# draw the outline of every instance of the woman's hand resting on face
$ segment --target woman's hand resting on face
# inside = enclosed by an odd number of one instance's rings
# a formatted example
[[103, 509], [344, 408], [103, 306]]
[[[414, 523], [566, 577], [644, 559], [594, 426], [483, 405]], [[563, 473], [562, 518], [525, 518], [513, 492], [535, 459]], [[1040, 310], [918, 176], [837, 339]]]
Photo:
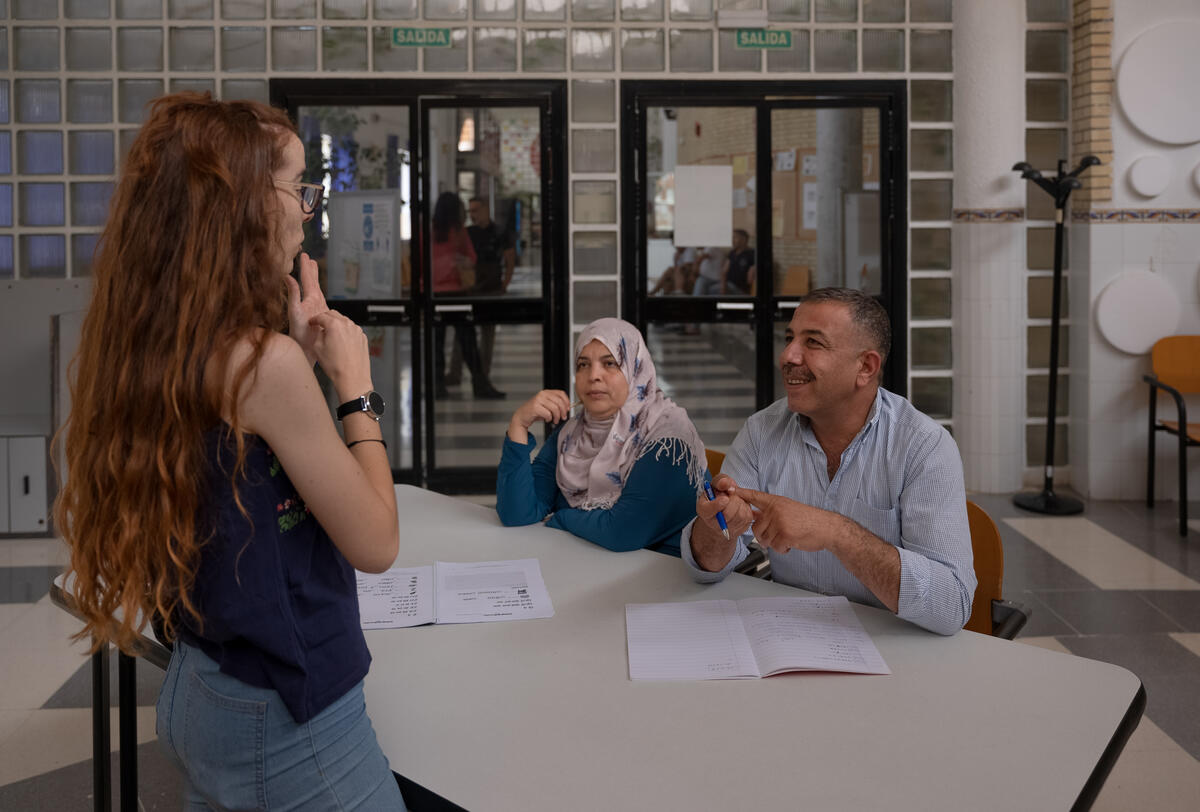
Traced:
[[333, 310], [327, 310], [311, 317], [307, 323], [313, 334], [311, 346], [317, 362], [331, 381], [342, 401], [352, 399], [372, 389], [368, 341], [362, 329], [345, 315]]
[[563, 390], [542, 390], [520, 406], [515, 411], [509, 425], [507, 436], [515, 442], [524, 444], [528, 442], [528, 429], [536, 422], [557, 423], [567, 420], [570, 416], [571, 401]]
[[319, 286], [318, 277], [318, 264], [305, 253], [300, 253], [299, 258], [299, 282], [289, 274], [284, 278], [288, 291], [288, 312], [289, 334], [302, 348], [310, 364], [318, 363], [313, 347], [313, 343], [321, 331], [310, 326], [311, 318], [330, 310]]

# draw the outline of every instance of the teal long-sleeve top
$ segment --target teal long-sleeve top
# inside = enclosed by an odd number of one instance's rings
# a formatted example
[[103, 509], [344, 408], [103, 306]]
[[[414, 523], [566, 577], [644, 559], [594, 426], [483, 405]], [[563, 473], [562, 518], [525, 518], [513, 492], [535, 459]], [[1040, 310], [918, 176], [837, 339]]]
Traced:
[[506, 436], [498, 469], [497, 492], [497, 511], [504, 526], [519, 526], [533, 524], [552, 514], [546, 522], [547, 526], [565, 530], [613, 551], [623, 551], [648, 548], [679, 557], [680, 531], [695, 515], [696, 492], [688, 478], [688, 459], [673, 462], [668, 454], [657, 455], [652, 451], [637, 461], [631, 469], [618, 501], [609, 509], [584, 510], [571, 507], [557, 485], [556, 474], [558, 429], [554, 431], [532, 462], [529, 455], [537, 442], [531, 434], [526, 444], [516, 443]]

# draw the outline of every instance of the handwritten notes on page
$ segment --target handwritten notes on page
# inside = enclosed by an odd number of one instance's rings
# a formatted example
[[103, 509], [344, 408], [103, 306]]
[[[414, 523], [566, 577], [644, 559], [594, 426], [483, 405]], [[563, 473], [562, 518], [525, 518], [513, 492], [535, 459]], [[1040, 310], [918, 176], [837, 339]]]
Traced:
[[830, 671], [875, 674], [891, 673], [845, 597], [766, 597], [731, 600], [626, 605], [629, 666], [631, 680], [687, 680], [757, 678], [788, 671]]
[[551, 617], [555, 614], [536, 558], [505, 561], [462, 563], [437, 562], [433, 565], [413, 568], [393, 568], [381, 574], [356, 573], [361, 623], [364, 629], [408, 627], [425, 624], [466, 623]]

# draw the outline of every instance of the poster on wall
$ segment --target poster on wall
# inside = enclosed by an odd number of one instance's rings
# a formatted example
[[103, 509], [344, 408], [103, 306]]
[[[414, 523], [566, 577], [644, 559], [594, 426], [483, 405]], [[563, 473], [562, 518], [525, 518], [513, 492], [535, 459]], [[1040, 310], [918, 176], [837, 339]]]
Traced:
[[678, 247], [728, 247], [732, 246], [733, 166], [720, 166], [682, 165], [675, 168], [675, 213], [674, 244]]
[[805, 182], [803, 186], [803, 229], [813, 231], [817, 229], [819, 199], [819, 184], [814, 182]]
[[338, 192], [330, 194], [328, 208], [330, 234], [327, 253], [326, 282], [328, 298], [394, 298], [399, 296], [400, 275], [398, 215], [401, 204], [398, 189]]

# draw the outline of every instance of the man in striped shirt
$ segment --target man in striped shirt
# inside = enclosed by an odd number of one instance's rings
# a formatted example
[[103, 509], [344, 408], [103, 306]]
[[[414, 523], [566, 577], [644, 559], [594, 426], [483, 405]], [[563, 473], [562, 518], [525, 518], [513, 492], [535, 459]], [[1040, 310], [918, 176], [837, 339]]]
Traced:
[[[681, 531], [682, 556], [699, 582], [721, 581], [745, 556], [751, 534], [767, 549], [775, 581], [888, 609], [925, 629], [949, 635], [961, 628], [969, 616], [976, 582], [966, 510], [961, 460], [951, 435], [905, 399], [880, 387], [881, 368], [890, 348], [891, 334], [887, 313], [873, 298], [853, 289], [823, 288], [803, 297], [786, 331], [786, 344], [779, 358], [786, 397], [750, 417], [733, 442], [714, 485], [716, 499], [697, 498], [697, 518]], [[726, 539], [714, 519], [723, 510], [731, 538]]]

